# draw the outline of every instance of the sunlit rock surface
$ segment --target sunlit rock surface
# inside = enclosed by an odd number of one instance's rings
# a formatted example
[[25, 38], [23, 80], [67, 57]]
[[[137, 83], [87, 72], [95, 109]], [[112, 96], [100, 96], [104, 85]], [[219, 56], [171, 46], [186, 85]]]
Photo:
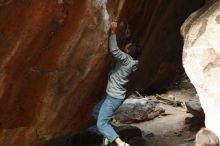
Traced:
[[220, 137], [220, 102], [220, 42], [219, 44], [220, 36], [220, 0], [209, 0], [206, 5], [194, 13], [186, 20], [181, 29], [184, 37], [184, 41], [183, 64], [186, 72], [196, 89], [200, 98], [200, 101], [205, 113], [205, 123], [206, 127], [214, 132]]
[[[105, 0], [37, 0], [33, 1], [23, 0], [0, 0], [0, 59], [0, 146], [35, 146], [42, 145], [47, 141], [53, 141], [57, 139], [61, 139], [67, 135], [78, 132], [89, 125], [91, 117], [91, 110], [95, 103], [104, 96], [107, 77], [112, 62], [107, 50], [107, 43], [109, 23], [115, 17], [130, 24], [131, 32], [132, 36], [143, 46], [144, 50], [141, 59], [140, 68], [136, 75], [132, 79], [130, 89], [136, 88], [146, 90], [150, 88], [158, 89], [174, 80], [183, 70], [181, 66], [181, 62], [182, 42], [179, 33], [179, 28], [187, 16], [202, 5], [203, 0], [178, 0], [165, 1], [157, 0], [140, 0], [136, 1], [132, 0], [113, 0], [109, 1]], [[123, 37], [123, 33], [118, 35]]]

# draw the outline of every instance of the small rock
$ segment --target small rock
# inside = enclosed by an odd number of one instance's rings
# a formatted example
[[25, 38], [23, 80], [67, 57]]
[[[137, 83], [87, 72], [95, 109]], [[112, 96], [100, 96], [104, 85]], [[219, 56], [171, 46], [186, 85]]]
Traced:
[[196, 96], [194, 97], [187, 102], [186, 101], [186, 105], [188, 112], [195, 116], [196, 118], [200, 119], [204, 119], [205, 115], [200, 103], [199, 98], [200, 97]]
[[144, 138], [147, 138], [155, 136], [153, 135], [155, 134], [150, 131], [142, 131], [142, 134]]
[[175, 132], [175, 135], [179, 137], [182, 136], [182, 132], [180, 130], [179, 132]]
[[192, 123], [193, 119], [192, 121], [192, 117], [186, 117], [185, 120], [185, 124], [189, 124]]
[[186, 142], [194, 141], [195, 139], [195, 137], [191, 137], [183, 140]]

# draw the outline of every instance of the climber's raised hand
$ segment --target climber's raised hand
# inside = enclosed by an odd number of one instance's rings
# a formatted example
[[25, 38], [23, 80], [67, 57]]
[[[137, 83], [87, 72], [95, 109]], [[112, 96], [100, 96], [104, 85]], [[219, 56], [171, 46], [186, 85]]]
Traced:
[[111, 27], [110, 25], [111, 33], [114, 34], [115, 34], [117, 29], [117, 23], [118, 22], [115, 21], [111, 22]]

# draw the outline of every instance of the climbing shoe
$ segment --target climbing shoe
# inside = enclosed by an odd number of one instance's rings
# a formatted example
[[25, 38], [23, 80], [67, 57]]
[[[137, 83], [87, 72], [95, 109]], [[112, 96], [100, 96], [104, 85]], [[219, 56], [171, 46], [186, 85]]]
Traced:
[[103, 139], [102, 146], [108, 146], [110, 143], [110, 141], [106, 138], [104, 137]]
[[131, 146], [127, 143], [123, 143], [125, 144], [122, 146]]

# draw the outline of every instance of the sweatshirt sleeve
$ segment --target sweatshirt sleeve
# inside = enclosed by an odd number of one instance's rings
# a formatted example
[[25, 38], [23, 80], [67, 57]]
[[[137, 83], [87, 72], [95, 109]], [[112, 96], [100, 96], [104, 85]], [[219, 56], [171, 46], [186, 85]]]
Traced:
[[126, 62], [128, 60], [127, 55], [127, 54], [120, 50], [117, 44], [116, 37], [116, 35], [115, 34], [111, 34], [110, 37], [109, 42], [109, 46], [110, 52], [113, 56], [115, 58], [120, 61]]

